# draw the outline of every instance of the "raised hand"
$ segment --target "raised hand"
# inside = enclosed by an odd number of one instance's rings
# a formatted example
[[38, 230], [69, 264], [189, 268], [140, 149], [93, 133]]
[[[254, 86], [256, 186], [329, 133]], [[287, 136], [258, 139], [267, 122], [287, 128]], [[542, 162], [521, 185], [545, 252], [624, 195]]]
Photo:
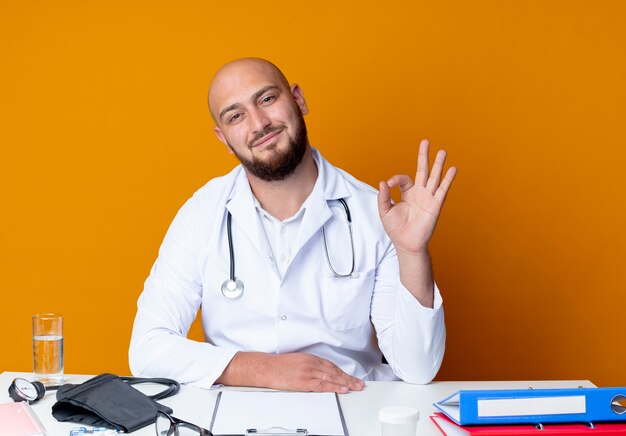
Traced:
[[[441, 181], [441, 177], [447, 153], [441, 149], [437, 154], [429, 176], [429, 161], [428, 157], [429, 145], [428, 140], [421, 140], [417, 163], [417, 170], [414, 183], [408, 175], [395, 175], [386, 182], [380, 182], [380, 189], [378, 197], [379, 213], [386, 232], [394, 244], [399, 255], [403, 254], [414, 255], [427, 252], [429, 242], [435, 229], [441, 210], [449, 189], [456, 174], [456, 167], [450, 167]], [[401, 201], [395, 205], [391, 201], [390, 189], [399, 186], [402, 193]]]

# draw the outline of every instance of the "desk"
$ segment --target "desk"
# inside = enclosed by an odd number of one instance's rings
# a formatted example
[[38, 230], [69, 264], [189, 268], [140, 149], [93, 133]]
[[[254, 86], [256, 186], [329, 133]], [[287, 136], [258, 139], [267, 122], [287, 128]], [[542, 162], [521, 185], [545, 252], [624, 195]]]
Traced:
[[[570, 381], [505, 381], [501, 382], [459, 381], [434, 382], [427, 385], [413, 385], [402, 382], [367, 382], [365, 390], [358, 392], [353, 392], [339, 396], [350, 436], [380, 436], [380, 425], [378, 421], [378, 412], [381, 407], [396, 405], [412, 406], [420, 409], [420, 419], [418, 423], [418, 435], [440, 435], [428, 417], [435, 411], [432, 403], [442, 399], [460, 389], [492, 389], [525, 388], [531, 385], [535, 388], [586, 387], [595, 387], [590, 381]], [[174, 416], [209, 429], [215, 401], [219, 389], [206, 390], [183, 385], [179, 394], [160, 401], [174, 410]], [[32, 406], [48, 432], [48, 436], [68, 436], [70, 429], [78, 425], [71, 423], [59, 423], [51, 416], [51, 408], [55, 401], [54, 390]], [[8, 395], [8, 387], [14, 378], [21, 377], [32, 380], [32, 373], [3, 372], [0, 376], [0, 403], [12, 401]], [[66, 375], [65, 379], [66, 383], [81, 383], [92, 376]], [[151, 436], [155, 435], [153, 426], [149, 426], [132, 433], [137, 436]], [[245, 390], [245, 388], [229, 388], [221, 389], [234, 390]]]

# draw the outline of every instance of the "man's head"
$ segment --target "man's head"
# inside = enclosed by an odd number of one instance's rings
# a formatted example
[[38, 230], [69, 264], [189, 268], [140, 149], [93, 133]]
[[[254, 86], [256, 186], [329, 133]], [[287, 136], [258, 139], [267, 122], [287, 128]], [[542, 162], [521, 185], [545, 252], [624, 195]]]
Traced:
[[268, 181], [282, 180], [292, 174], [302, 160], [308, 146], [307, 132], [303, 117], [308, 111], [301, 89], [295, 84], [290, 86], [286, 78], [276, 66], [265, 60], [254, 58], [242, 58], [229, 63], [222, 67], [213, 78], [209, 91], [209, 108], [216, 125], [214, 130], [219, 139], [237, 156], [247, 171], [258, 178]]

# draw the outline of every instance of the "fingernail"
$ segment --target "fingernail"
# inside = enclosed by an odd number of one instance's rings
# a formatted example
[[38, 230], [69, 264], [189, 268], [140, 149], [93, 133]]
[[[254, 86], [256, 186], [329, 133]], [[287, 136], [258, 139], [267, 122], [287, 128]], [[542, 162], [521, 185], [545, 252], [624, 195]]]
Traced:
[[340, 392], [345, 393], [349, 392], [348, 391], [348, 387], [344, 386], [341, 386], [340, 388]]

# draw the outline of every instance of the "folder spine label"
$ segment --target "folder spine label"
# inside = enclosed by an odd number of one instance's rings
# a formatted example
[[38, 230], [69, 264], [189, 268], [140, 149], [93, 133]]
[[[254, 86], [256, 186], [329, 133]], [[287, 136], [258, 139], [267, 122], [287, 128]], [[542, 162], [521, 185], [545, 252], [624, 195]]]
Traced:
[[491, 417], [541, 415], [571, 414], [586, 413], [586, 405], [585, 396], [563, 396], [561, 397], [539, 397], [517, 398], [489, 399], [480, 399], [477, 401], [478, 411], [478, 417], [482, 418]]

